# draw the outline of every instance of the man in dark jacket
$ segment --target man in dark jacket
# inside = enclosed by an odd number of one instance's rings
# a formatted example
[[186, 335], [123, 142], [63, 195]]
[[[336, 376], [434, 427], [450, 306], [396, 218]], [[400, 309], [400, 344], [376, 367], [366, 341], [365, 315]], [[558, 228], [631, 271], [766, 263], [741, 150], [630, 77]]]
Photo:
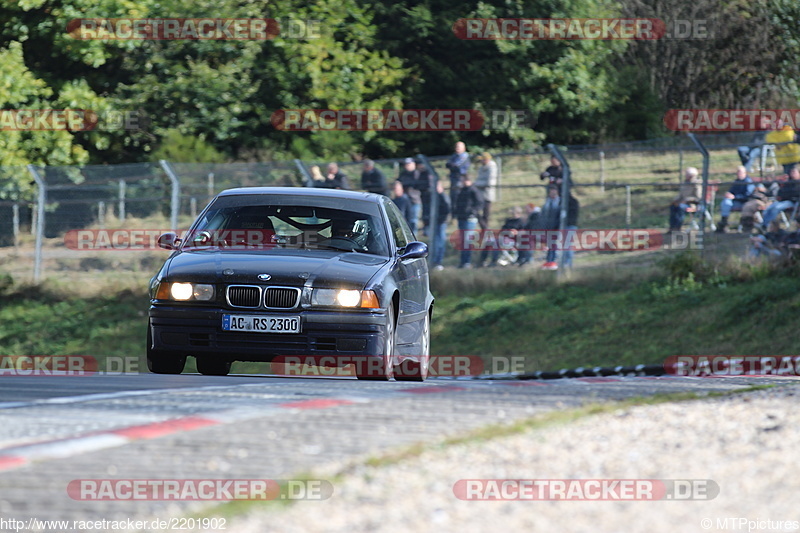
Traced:
[[450, 191], [451, 201], [454, 205], [457, 194], [470, 167], [470, 157], [466, 149], [465, 143], [460, 141], [455, 144], [454, 152], [448, 160], [445, 167], [449, 170], [450, 184]]
[[725, 196], [720, 205], [721, 220], [716, 230], [717, 233], [724, 233], [727, 226], [728, 218], [731, 212], [735, 209], [740, 210], [743, 206], [750, 198], [755, 191], [756, 187], [752, 180], [748, 175], [745, 166], [739, 166], [737, 169], [737, 178], [732, 184]]
[[418, 169], [416, 163], [413, 158], [409, 157], [403, 161], [404, 167], [397, 178], [403, 185], [405, 192], [412, 204], [412, 216], [409, 222], [413, 231], [417, 232], [417, 224], [422, 212], [422, 199], [421, 188], [425, 187], [420, 169]]
[[447, 223], [451, 213], [451, 205], [449, 196], [444, 193], [444, 184], [439, 180], [436, 185], [437, 213], [437, 222], [433, 226], [432, 239], [433, 237], [433, 247], [431, 257], [431, 262], [434, 270], [443, 270], [442, 264], [447, 240]]
[[330, 163], [327, 168], [327, 173], [325, 176], [325, 180], [319, 186], [323, 188], [350, 190], [348, 177], [340, 171], [337, 163]]
[[[410, 216], [412, 216], [412, 204], [410, 199], [405, 193], [403, 185], [399, 180], [394, 182], [394, 191], [393, 201], [401, 212], [404, 218], [408, 221]], [[414, 231], [413, 226], [411, 231]]]
[[368, 192], [389, 196], [389, 191], [384, 174], [376, 167], [373, 161], [369, 159], [365, 159], [363, 163], [363, 170], [361, 178], [361, 185], [364, 190]]
[[789, 172], [789, 179], [780, 188], [777, 197], [777, 201], [772, 203], [764, 212], [762, 227], [766, 230], [771, 222], [778, 217], [781, 211], [795, 208], [800, 197], [800, 165], [794, 165]]
[[[465, 231], [475, 230], [478, 222], [478, 217], [483, 209], [483, 201], [479, 190], [473, 185], [470, 177], [467, 175], [463, 178], [462, 187], [458, 190], [454, 207], [454, 214], [458, 221], [458, 227], [461, 232], [463, 245], [465, 242], [463, 236]], [[471, 250], [464, 249], [461, 253], [460, 264], [459, 268], [472, 268], [471, 261]]]

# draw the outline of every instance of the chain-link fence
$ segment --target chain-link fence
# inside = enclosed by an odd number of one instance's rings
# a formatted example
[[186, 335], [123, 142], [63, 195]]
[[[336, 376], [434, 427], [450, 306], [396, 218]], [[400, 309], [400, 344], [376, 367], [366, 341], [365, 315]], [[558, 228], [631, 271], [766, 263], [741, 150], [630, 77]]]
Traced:
[[[21, 280], [38, 281], [47, 276], [71, 278], [106, 276], [111, 280], [125, 272], [149, 278], [168, 254], [152, 245], [159, 231], [186, 229], [211, 198], [221, 190], [236, 187], [263, 186], [311, 186], [311, 166], [318, 165], [324, 174], [328, 163], [321, 161], [219, 164], [161, 162], [77, 167], [0, 168], [0, 270]], [[703, 168], [703, 157], [689, 137], [680, 136], [664, 140], [599, 146], [566, 146], [559, 149], [568, 162], [574, 184], [572, 191], [581, 204], [579, 223], [581, 228], [666, 228], [670, 201], [677, 193], [685, 167]], [[498, 189], [487, 226], [499, 229], [513, 207], [530, 208], [544, 204], [547, 182], [539, 176], [550, 163], [552, 152], [545, 149], [533, 152], [492, 154], [499, 168]], [[736, 147], [748, 144], [751, 135], [698, 135], [709, 150], [709, 181], [731, 182], [740, 163]], [[450, 155], [430, 156], [424, 159], [448, 190], [450, 185], [446, 163]], [[375, 160], [390, 185], [403, 169], [403, 159]], [[351, 188], [361, 189], [361, 162], [338, 162], [341, 171], [348, 175]], [[755, 179], [782, 173], [772, 162], [753, 169]], [[446, 264], [455, 264], [456, 251], [449, 249]], [[470, 174], [474, 177], [480, 164], [472, 160]], [[131, 246], [131, 239], [137, 239], [142, 246]], [[127, 230], [127, 238], [114, 231]], [[420, 230], [420, 239], [429, 239]], [[708, 207], [713, 210], [713, 196]]]

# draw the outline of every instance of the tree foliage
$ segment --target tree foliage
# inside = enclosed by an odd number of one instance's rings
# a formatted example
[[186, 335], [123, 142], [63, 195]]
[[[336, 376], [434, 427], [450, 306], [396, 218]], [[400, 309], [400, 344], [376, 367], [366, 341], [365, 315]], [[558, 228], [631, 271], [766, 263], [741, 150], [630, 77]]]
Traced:
[[[276, 158], [351, 158], [407, 155], [415, 152], [446, 153], [458, 137], [473, 146], [526, 148], [541, 142], [575, 143], [638, 139], [665, 134], [660, 118], [669, 107], [795, 107], [798, 99], [796, 58], [800, 49], [800, 5], [794, 0], [480, 0], [462, 3], [445, 0], [313, 0], [195, 0], [7, 0], [0, 5], [0, 109], [53, 108], [92, 109], [102, 116], [111, 112], [135, 112], [141, 117], [139, 130], [98, 128], [92, 131], [0, 131], [0, 165], [109, 163], [146, 160], [168, 153], [195, 160], [260, 160]], [[276, 130], [269, 121], [274, 110], [304, 108], [524, 110], [535, 122], [534, 127], [487, 129], [468, 133], [286, 132]], [[476, 17], [533, 18], [586, 17], [603, 18], [620, 16], [709, 21], [710, 39], [664, 39], [656, 41], [472, 41], [459, 39], [451, 29], [456, 19]], [[319, 38], [278, 38], [262, 41], [81, 40], [66, 31], [69, 20], [90, 17], [180, 17], [269, 18], [321, 21]]]

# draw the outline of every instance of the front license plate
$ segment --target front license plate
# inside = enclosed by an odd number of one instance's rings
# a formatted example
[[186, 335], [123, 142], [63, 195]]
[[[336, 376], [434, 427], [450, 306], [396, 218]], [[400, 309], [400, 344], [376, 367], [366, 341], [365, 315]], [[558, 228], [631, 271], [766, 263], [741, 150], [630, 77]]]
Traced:
[[296, 316], [285, 317], [279, 316], [228, 315], [223, 315], [222, 325], [222, 329], [226, 331], [241, 331], [263, 333], [300, 333], [300, 317]]

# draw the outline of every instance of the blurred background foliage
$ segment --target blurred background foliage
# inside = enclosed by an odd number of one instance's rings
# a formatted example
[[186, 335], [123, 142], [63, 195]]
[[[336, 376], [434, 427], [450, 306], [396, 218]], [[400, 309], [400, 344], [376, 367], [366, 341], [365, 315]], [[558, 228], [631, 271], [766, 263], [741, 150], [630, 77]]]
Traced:
[[[448, 154], [457, 137], [486, 149], [527, 149], [543, 142], [573, 144], [636, 140], [672, 135], [661, 122], [667, 108], [744, 108], [797, 107], [797, 73], [800, 50], [800, 5], [794, 0], [495, 0], [456, 2], [449, 0], [374, 1], [354, 0], [194, 0], [0, 0], [0, 109], [75, 108], [138, 114], [141, 130], [99, 129], [91, 131], [0, 131], [0, 166], [122, 163], [166, 158], [180, 162], [248, 161], [295, 158], [355, 159], [399, 156], [418, 152]], [[286, 108], [379, 109], [523, 109], [536, 120], [532, 128], [454, 133], [307, 132], [288, 133], [274, 129], [269, 120], [273, 111]], [[470, 41], [457, 39], [452, 29], [456, 19], [473, 17], [542, 18], [567, 17], [649, 17], [706, 21], [709, 38], [648, 41]], [[80, 40], [66, 31], [70, 19], [95, 17], [110, 18], [183, 17], [268, 18], [321, 21], [319, 38], [277, 38], [265, 41]]]

